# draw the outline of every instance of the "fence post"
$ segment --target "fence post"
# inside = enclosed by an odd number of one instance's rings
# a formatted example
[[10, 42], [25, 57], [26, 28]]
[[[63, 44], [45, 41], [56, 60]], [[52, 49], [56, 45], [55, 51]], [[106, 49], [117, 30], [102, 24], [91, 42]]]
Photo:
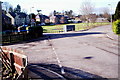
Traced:
[[13, 53], [10, 53], [10, 63], [12, 71], [12, 77], [14, 75], [15, 71], [14, 61], [14, 57]]
[[10, 43], [12, 42], [11, 39], [11, 35], [9, 35]]
[[24, 40], [24, 33], [22, 34], [23, 36], [23, 42]]

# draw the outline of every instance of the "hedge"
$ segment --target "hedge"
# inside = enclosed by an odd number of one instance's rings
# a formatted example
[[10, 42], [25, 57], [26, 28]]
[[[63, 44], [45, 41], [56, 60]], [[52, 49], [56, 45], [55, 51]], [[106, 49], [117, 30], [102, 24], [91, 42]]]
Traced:
[[40, 26], [32, 26], [34, 27], [30, 27], [28, 28], [29, 32], [30, 35], [35, 37], [39, 37], [43, 35], [43, 28]]
[[115, 20], [117, 21], [113, 22], [113, 24], [112, 28], [114, 33], [116, 34], [120, 34], [120, 20]]

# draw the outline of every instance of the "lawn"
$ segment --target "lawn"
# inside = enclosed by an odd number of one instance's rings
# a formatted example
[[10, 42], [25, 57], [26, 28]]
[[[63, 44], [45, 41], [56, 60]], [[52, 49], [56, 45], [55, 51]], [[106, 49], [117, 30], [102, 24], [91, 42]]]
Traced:
[[75, 25], [75, 31], [85, 30], [88, 29], [99, 26], [103, 25], [107, 25], [111, 23], [88, 23], [90, 24], [84, 23], [73, 23], [71, 24], [62, 24], [56, 25], [46, 26], [42, 26], [44, 31], [42, 32], [47, 33], [56, 33], [63, 32], [63, 26], [66, 25]]

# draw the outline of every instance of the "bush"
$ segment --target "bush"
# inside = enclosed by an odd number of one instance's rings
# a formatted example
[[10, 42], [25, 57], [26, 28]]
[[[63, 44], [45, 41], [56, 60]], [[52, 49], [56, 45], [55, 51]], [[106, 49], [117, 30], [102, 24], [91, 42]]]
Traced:
[[33, 37], [37, 37], [35, 38], [42, 36], [43, 34], [43, 28], [40, 26], [32, 26], [34, 27], [29, 27], [29, 34]]
[[116, 20], [118, 21], [113, 22], [113, 24], [112, 28], [114, 33], [119, 34], [120, 34], [120, 20]]
[[10, 24], [2, 24], [2, 31], [10, 30], [12, 30], [10, 31], [15, 30], [15, 26], [14, 26]]

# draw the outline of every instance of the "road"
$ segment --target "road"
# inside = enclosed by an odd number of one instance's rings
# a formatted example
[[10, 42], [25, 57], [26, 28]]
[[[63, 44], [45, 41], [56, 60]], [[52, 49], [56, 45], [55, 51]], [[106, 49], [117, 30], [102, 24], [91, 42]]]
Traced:
[[9, 45], [9, 47], [15, 48], [24, 51], [28, 57], [29, 63], [39, 63], [52, 64], [56, 64], [67, 67], [80, 70], [93, 74], [103, 77], [108, 78], [117, 78], [118, 76], [118, 56], [119, 58], [118, 49], [118, 41], [115, 41], [110, 39], [105, 35], [111, 31], [111, 26], [109, 25], [105, 26], [102, 26], [91, 29], [87, 31], [72, 32], [55, 34], [56, 33], [52, 34], [48, 33], [49, 34], [44, 34], [44, 37], [30, 42], [26, 42], [21, 44]]

